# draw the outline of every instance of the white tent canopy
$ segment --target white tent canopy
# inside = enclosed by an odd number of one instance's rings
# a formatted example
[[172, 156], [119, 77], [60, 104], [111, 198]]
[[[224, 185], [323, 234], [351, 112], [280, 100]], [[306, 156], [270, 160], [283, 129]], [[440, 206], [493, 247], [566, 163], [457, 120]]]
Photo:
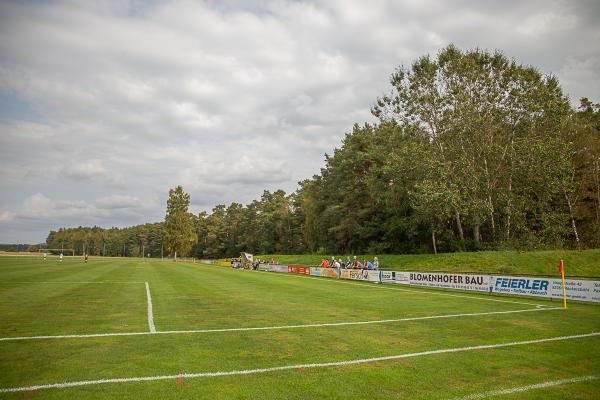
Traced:
[[253, 263], [253, 254], [242, 252], [241, 255], [242, 260], [250, 263]]

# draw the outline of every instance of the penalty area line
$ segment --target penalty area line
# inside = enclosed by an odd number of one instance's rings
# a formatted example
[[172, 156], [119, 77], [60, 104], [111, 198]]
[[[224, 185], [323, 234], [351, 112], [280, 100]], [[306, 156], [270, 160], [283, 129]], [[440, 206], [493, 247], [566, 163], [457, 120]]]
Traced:
[[600, 379], [598, 376], [591, 375], [589, 376], [584, 376], [567, 379], [563, 379], [554, 381], [550, 381], [519, 387], [491, 391], [482, 393], [478, 393], [454, 399], [455, 400], [474, 400], [483, 399], [491, 397], [507, 395], [524, 392], [537, 389], [541, 389], [556, 386]]
[[464, 352], [486, 349], [492, 349], [568, 340], [586, 338], [600, 336], [600, 331], [584, 334], [545, 338], [533, 340], [514, 342], [495, 344], [487, 344], [474, 346], [455, 348], [450, 348], [419, 352], [363, 359], [359, 359], [343, 361], [301, 364], [255, 369], [191, 373], [167, 375], [104, 379], [78, 381], [9, 388], [0, 388], [0, 393], [7, 393], [49, 389], [56, 388], [66, 388], [91, 385], [166, 380], [170, 380], [186, 378], [203, 378], [255, 374], [297, 369], [304, 368], [321, 368], [339, 366], [345, 366], [378, 362], [398, 359], [411, 358], [440, 354]]
[[4, 281], [0, 283], [1, 284], [139, 284], [145, 282], [139, 281]]
[[150, 288], [148, 282], [145, 282], [145, 285], [147, 297], [147, 304], [148, 324], [150, 333], [156, 333], [156, 329], [154, 324], [153, 311], [152, 301], [150, 292]]
[[186, 330], [155, 331], [145, 332], [102, 333], [95, 334], [51, 335], [40, 336], [10, 337], [0, 338], [0, 341], [10, 341], [44, 339], [61, 339], [84, 338], [119, 336], [136, 336], [152, 334], [160, 334], [164, 335], [177, 334], [210, 333], [250, 331], [276, 330], [309, 328], [322, 327], [330, 327], [360, 325], [377, 324], [426, 320], [434, 319], [457, 318], [475, 316], [522, 313], [543, 311], [562, 310], [562, 307], [549, 308], [530, 309], [488, 312], [456, 314], [447, 314], [417, 317], [410, 317], [394, 319], [359, 321], [312, 324], [290, 325], [255, 327], [225, 328]]

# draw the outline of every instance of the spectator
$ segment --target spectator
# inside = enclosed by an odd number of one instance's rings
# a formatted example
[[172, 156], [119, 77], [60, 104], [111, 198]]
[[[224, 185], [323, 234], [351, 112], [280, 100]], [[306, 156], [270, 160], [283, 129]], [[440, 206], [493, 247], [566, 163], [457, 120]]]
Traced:
[[358, 260], [356, 260], [355, 268], [362, 269], [366, 267]]
[[323, 258], [321, 263], [321, 267], [326, 268], [329, 266], [329, 261], [328, 263], [327, 259]]
[[365, 260], [365, 265], [367, 269], [372, 270], [374, 269], [374, 264], [367, 260]]
[[379, 264], [378, 257], [376, 256], [374, 257], [373, 266], [375, 270], [378, 270], [379, 268]]

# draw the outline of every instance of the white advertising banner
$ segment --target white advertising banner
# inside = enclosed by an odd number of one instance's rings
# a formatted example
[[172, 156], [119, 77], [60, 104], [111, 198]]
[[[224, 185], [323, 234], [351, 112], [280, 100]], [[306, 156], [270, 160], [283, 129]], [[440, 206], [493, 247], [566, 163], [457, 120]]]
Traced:
[[265, 264], [261, 263], [260, 265], [259, 263], [258, 270], [261, 271], [271, 271], [271, 265], [269, 264]]
[[275, 264], [277, 265], [271, 265], [271, 269], [270, 267], [271, 272], [288, 273], [288, 266], [286, 265], [281, 265]]
[[315, 276], [327, 277], [334, 278], [338, 278], [339, 276], [338, 269], [336, 268], [311, 267], [310, 267], [310, 275]]
[[393, 279], [394, 283], [408, 285], [410, 285], [410, 272], [398, 271], [397, 271], [393, 273]]
[[456, 274], [450, 273], [403, 272], [395, 272], [394, 277], [394, 283], [418, 286], [464, 290], [484, 292], [489, 291], [489, 286], [490, 276], [484, 275]]
[[378, 270], [354, 269], [341, 269], [340, 278], [344, 279], [359, 280], [369, 281], [374, 282], [380, 282], [379, 274]]
[[[561, 279], [533, 277], [493, 276], [490, 279], [490, 291], [504, 294], [563, 299], [563, 294], [562, 283]], [[596, 302], [600, 302], [600, 281], [594, 281], [565, 279], [566, 296], [568, 300], [576, 300]]]
[[393, 282], [394, 280], [394, 272], [392, 271], [380, 271], [381, 275], [381, 280], [384, 282]]

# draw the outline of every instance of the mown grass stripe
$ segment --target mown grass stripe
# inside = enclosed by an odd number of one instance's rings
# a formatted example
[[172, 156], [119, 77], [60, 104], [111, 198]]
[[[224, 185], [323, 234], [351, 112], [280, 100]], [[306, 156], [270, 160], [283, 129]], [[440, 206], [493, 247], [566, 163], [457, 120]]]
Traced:
[[371, 363], [391, 360], [449, 353], [454, 353], [525, 345], [568, 340], [586, 338], [600, 336], [600, 332], [592, 332], [584, 334], [565, 336], [547, 338], [524, 341], [453, 348], [441, 349], [421, 352], [371, 358], [342, 361], [291, 365], [275, 367], [243, 370], [209, 372], [137, 377], [123, 378], [100, 379], [94, 380], [78, 381], [10, 388], [4, 388], [0, 389], [0, 393], [8, 393], [15, 392], [32, 391], [56, 388], [66, 388], [90, 385], [152, 381], [177, 379], [186, 378], [201, 378], [240, 375], [247, 375], [305, 368], [319, 368]]
[[174, 330], [164, 331], [150, 330], [150, 332], [133, 332], [111, 333], [60, 335], [27, 336], [23, 337], [10, 337], [0, 338], [0, 341], [13, 341], [24, 340], [47, 339], [62, 339], [103, 337], [112, 336], [132, 336], [154, 334], [179, 334], [202, 333], [214, 333], [225, 332], [291, 329], [322, 327], [329, 327], [359, 325], [375, 324], [425, 320], [451, 318], [503, 314], [509, 314], [531, 312], [557, 310], [562, 310], [562, 306], [553, 308], [539, 308], [520, 310], [454, 314], [439, 315], [418, 317], [412, 317], [393, 319], [361, 321], [340, 322], [313, 324], [288, 325], [255, 327], [225, 328], [187, 330]]

